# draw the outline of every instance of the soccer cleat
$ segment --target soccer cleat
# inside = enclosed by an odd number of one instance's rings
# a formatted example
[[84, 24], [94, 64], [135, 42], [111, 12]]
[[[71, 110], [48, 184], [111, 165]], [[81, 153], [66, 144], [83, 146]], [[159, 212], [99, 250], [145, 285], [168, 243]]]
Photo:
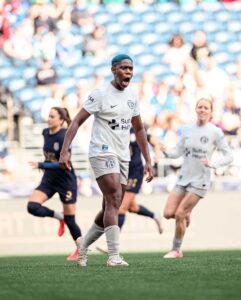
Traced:
[[76, 247], [76, 249], [71, 255], [67, 257], [67, 260], [76, 261], [78, 256], [78, 250]]
[[160, 215], [155, 215], [154, 220], [157, 226], [159, 233], [162, 234], [163, 233], [163, 229], [161, 217]]
[[96, 246], [96, 250], [97, 250], [103, 254], [107, 254], [106, 255], [108, 254], [108, 250], [103, 248], [104, 247], [98, 246]]
[[171, 251], [164, 255], [163, 258], [182, 258], [183, 256], [183, 254], [181, 250], [171, 250]]
[[124, 262], [123, 258], [118, 255], [117, 255], [110, 257], [107, 262], [107, 266], [110, 267], [116, 267], [129, 266], [129, 265], [125, 260]]
[[88, 255], [88, 249], [83, 247], [82, 248], [83, 239], [82, 239], [78, 247], [78, 254], [77, 259], [76, 261], [78, 266], [85, 267], [87, 266], [88, 258], [87, 253]]
[[65, 224], [64, 219], [61, 220], [59, 220], [60, 224], [59, 223], [58, 236], [60, 236], [61, 238], [61, 235], [62, 237], [65, 231]]

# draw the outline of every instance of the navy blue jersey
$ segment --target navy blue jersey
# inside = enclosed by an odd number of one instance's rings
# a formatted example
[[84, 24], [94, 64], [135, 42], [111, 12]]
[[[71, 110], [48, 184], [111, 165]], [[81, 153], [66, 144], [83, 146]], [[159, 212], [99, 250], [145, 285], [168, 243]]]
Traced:
[[[129, 165], [128, 183], [127, 184], [126, 191], [134, 193], [139, 193], [142, 183], [144, 175], [144, 168], [143, 164], [141, 151], [136, 140], [136, 138], [133, 127], [132, 129], [131, 127], [130, 134], [131, 135], [130, 142], [130, 155], [131, 159]], [[150, 136], [148, 133], [147, 136], [148, 141], [150, 140]]]
[[[130, 155], [131, 159], [129, 165], [129, 172], [131, 173], [133, 169], [142, 168], [143, 168], [143, 163], [141, 155], [141, 151], [136, 140], [136, 138], [133, 127], [130, 130]], [[148, 133], [147, 135], [147, 139], [148, 141], [150, 140], [150, 136]]]
[[[45, 162], [58, 162], [60, 156], [60, 152], [62, 148], [66, 131], [66, 129], [60, 129], [56, 134], [50, 134], [48, 128], [43, 130], [44, 143], [43, 150], [45, 158]], [[66, 169], [65, 170], [61, 169], [48, 169], [44, 171], [44, 175], [42, 181], [53, 186], [60, 187], [67, 190], [71, 189], [76, 188], [77, 185], [76, 180], [76, 176], [72, 167], [71, 171]]]

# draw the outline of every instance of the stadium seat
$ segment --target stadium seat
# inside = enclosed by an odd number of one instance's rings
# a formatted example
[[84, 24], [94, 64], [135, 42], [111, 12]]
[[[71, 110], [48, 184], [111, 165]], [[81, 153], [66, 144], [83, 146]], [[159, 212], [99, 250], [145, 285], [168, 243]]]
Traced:
[[152, 50], [155, 55], [163, 55], [168, 48], [168, 45], [166, 43], [162, 43], [160, 41], [156, 42], [156, 43], [152, 45]]
[[165, 1], [167, 2], [162, 3], [158, 3], [158, 1], [156, 6], [155, 7], [155, 11], [156, 9], [157, 13], [165, 14], [171, 12], [178, 11], [180, 9], [178, 4], [177, 4], [173, 2]]
[[212, 21], [204, 22], [203, 26], [203, 30], [208, 33], [209, 32], [217, 32], [222, 29], [220, 27], [223, 25], [216, 22], [214, 20], [210, 20]]
[[240, 32], [241, 30], [241, 24], [239, 19], [238, 21], [234, 20], [236, 21], [231, 21], [227, 23], [227, 30], [233, 32]]
[[144, 23], [140, 21], [136, 22], [132, 22], [134, 23], [130, 24], [129, 28], [129, 32], [134, 35], [141, 34], [144, 32], [146, 32], [151, 31], [151, 30], [153, 27]]
[[110, 20], [111, 16], [109, 12], [101, 12], [103, 13], [96, 14], [95, 17], [95, 23], [98, 24], [104, 25]]
[[223, 32], [218, 32], [214, 33], [214, 34], [213, 38], [215, 42], [220, 44], [223, 43], [227, 43], [233, 41], [237, 40], [236, 39], [235, 33], [234, 35], [233, 33], [226, 31], [221, 31]]
[[129, 33], [120, 33], [116, 38], [117, 45], [118, 44], [122, 46], [125, 45], [130, 45], [128, 44], [134, 43], [139, 41], [139, 37], [138, 35], [134, 36], [133, 34]]
[[214, 20], [215, 18], [216, 22], [220, 22], [220, 23], [224, 22], [228, 22], [232, 20], [232, 13], [231, 13], [227, 11], [221, 11], [219, 12], [214, 14]]
[[17, 69], [12, 66], [4, 66], [6, 67], [1, 67], [0, 77], [0, 81], [1, 81], [5, 79], [12, 78], [21, 77], [21, 70], [19, 69]]
[[22, 89], [22, 88], [26, 87], [26, 81], [24, 79], [20, 78], [16, 79], [14, 79], [8, 80], [7, 87], [8, 91], [11, 92], [15, 92]]
[[155, 33], [146, 33], [145, 35], [145, 33], [141, 35], [141, 41], [146, 45], [150, 46], [154, 44], [159, 41], [159, 35]]
[[152, 12], [146, 12], [141, 15], [141, 21], [145, 23], [146, 24], [153, 24], [163, 19], [165, 19], [165, 16], [161, 14], [160, 15], [158, 14], [154, 11]]
[[149, 67], [151, 64], [156, 63], [156, 58], [157, 60], [156, 56], [153, 55], [149, 53], [150, 54], [142, 54], [138, 56], [136, 60], [137, 60], [137, 62], [139, 65]]
[[25, 80], [28, 80], [34, 77], [35, 77], [37, 70], [35, 67], [27, 66], [23, 69], [23, 76]]
[[123, 12], [125, 13], [121, 13], [117, 16], [117, 20], [118, 22], [123, 24], [123, 25], [131, 23], [134, 21], [138, 21], [139, 17], [135, 14], [134, 14], [131, 12]]
[[144, 44], [140, 43], [134, 43], [136, 44], [132, 44], [128, 47], [128, 51], [130, 54], [131, 55], [135, 57], [145, 52], [146, 50], [146, 48]]
[[216, 62], [220, 65], [228, 62], [230, 58], [229, 55], [229, 53], [225, 52], [217, 52], [213, 54], [214, 57]]
[[179, 23], [187, 20], [187, 17], [185, 16], [188, 16], [180, 11], [176, 12], [173, 12], [169, 13], [166, 17], [167, 20], [170, 24], [175, 23]]
[[60, 78], [58, 81], [58, 83], [62, 85], [61, 86], [65, 89], [64, 90], [70, 89], [68, 88], [73, 88], [75, 87], [77, 82], [76, 78], [75, 78], [71, 76], [72, 77], [68, 77]]
[[90, 67], [92, 66], [80, 66], [73, 69], [73, 74], [75, 78], [88, 78], [92, 76], [93, 74], [93, 68]]

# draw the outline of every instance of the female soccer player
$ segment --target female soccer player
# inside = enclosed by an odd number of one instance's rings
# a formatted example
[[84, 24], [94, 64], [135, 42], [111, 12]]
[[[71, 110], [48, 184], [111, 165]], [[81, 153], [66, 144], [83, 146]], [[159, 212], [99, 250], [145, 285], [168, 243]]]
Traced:
[[[77, 194], [77, 181], [75, 173], [71, 166], [71, 170], [63, 168], [61, 164], [58, 163], [66, 131], [65, 124], [69, 125], [71, 121], [67, 109], [59, 107], [53, 107], [50, 111], [48, 119], [48, 128], [43, 130], [44, 142], [43, 150], [45, 158], [45, 162], [31, 162], [32, 167], [44, 169], [44, 173], [40, 184], [33, 192], [27, 205], [27, 209], [30, 214], [40, 217], [49, 217], [58, 219], [60, 221], [60, 225], [58, 235], [61, 236], [64, 234], [64, 225], [66, 224], [77, 246], [80, 241], [81, 233], [79, 226], [76, 224], [75, 217]], [[52, 197], [57, 192], [63, 204], [63, 213], [56, 212], [44, 206], [42, 204]], [[75, 260], [78, 255], [77, 250], [66, 259], [70, 260]], [[69, 151], [69, 157], [70, 155], [70, 149]]]
[[[130, 142], [130, 155], [131, 159], [129, 165], [129, 169], [128, 180], [126, 189], [122, 203], [119, 209], [118, 221], [118, 225], [121, 229], [125, 221], [125, 216], [128, 211], [143, 216], [148, 217], [154, 220], [157, 226], [159, 233], [162, 233], [163, 230], [160, 218], [160, 216], [151, 211], [145, 207], [136, 203], [136, 194], [138, 194], [141, 188], [142, 183], [144, 175], [144, 168], [140, 149], [136, 140], [133, 127], [132, 126], [130, 133], [131, 133]], [[150, 144], [154, 147], [155, 157], [157, 161], [158, 158], [159, 150], [159, 146], [151, 136], [147, 133], [147, 139]]]
[[153, 173], [146, 135], [140, 114], [138, 98], [136, 94], [129, 85], [133, 75], [133, 62], [132, 58], [125, 54], [119, 54], [114, 57], [111, 62], [111, 69], [113, 76], [112, 81], [105, 83], [91, 93], [85, 102], [83, 107], [76, 116], [70, 126], [66, 134], [59, 161], [68, 168], [69, 166], [68, 150], [70, 145], [80, 126], [92, 115], [94, 115], [94, 122], [92, 128], [91, 140], [89, 148], [89, 159], [99, 187], [103, 195], [102, 208], [96, 216], [93, 224], [81, 242], [78, 255], [77, 264], [82, 267], [86, 267], [88, 262], [88, 247], [105, 233], [108, 249], [108, 254], [107, 267], [121, 267], [130, 265], [120, 256], [119, 249], [119, 239], [120, 229], [118, 225], [118, 211], [122, 201], [127, 183], [129, 160], [130, 127], [133, 126], [138, 144], [145, 160], [144, 171], [147, 176], [145, 180], [149, 183], [153, 178]]
[[[200, 199], [204, 197], [210, 184], [210, 174], [211, 168], [216, 168], [226, 166], [231, 163], [233, 159], [231, 151], [224, 137], [222, 130], [210, 122], [212, 116], [213, 106], [212, 101], [203, 97], [197, 101], [196, 107], [197, 123], [184, 126], [182, 132], [180, 139], [175, 149], [167, 152], [164, 145], [161, 145], [161, 149], [166, 157], [173, 158], [177, 158], [183, 156], [184, 160], [176, 185], [168, 198], [164, 211], [164, 217], [168, 219], [175, 218], [176, 224], [175, 233], [172, 250], [163, 257], [166, 258], [182, 258], [184, 253], [180, 250], [191, 211], [196, 206]], [[222, 158], [215, 160], [211, 159], [213, 152], [216, 149], [222, 152]]]

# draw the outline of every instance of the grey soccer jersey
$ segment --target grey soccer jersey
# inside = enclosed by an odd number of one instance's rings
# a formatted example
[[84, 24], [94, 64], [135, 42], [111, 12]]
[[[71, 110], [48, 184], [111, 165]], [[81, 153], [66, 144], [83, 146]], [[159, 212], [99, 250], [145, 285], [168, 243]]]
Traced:
[[91, 138], [89, 149], [89, 157], [109, 155], [109, 154], [113, 154], [125, 162], [130, 160], [129, 148], [130, 138], [130, 130], [132, 117], [139, 115], [139, 105], [137, 96], [133, 90], [129, 87], [122, 91], [118, 90], [110, 83], [104, 84], [99, 88], [93, 91], [85, 102], [84, 105], [84, 109], [91, 114], [94, 114], [94, 121], [92, 129]]
[[[207, 189], [210, 184], [210, 168], [204, 166], [201, 161], [203, 159], [211, 160], [211, 167], [216, 168], [228, 165], [233, 159], [231, 151], [224, 137], [222, 130], [209, 122], [206, 126], [198, 126], [195, 124], [183, 126], [182, 133], [180, 139], [175, 149], [167, 152], [166, 155], [171, 158], [177, 158], [182, 155], [184, 159], [180, 172], [177, 184], [182, 186], [186, 186], [190, 184], [196, 188]], [[213, 152], [216, 149], [222, 152], [222, 157], [215, 161], [211, 159]]]

